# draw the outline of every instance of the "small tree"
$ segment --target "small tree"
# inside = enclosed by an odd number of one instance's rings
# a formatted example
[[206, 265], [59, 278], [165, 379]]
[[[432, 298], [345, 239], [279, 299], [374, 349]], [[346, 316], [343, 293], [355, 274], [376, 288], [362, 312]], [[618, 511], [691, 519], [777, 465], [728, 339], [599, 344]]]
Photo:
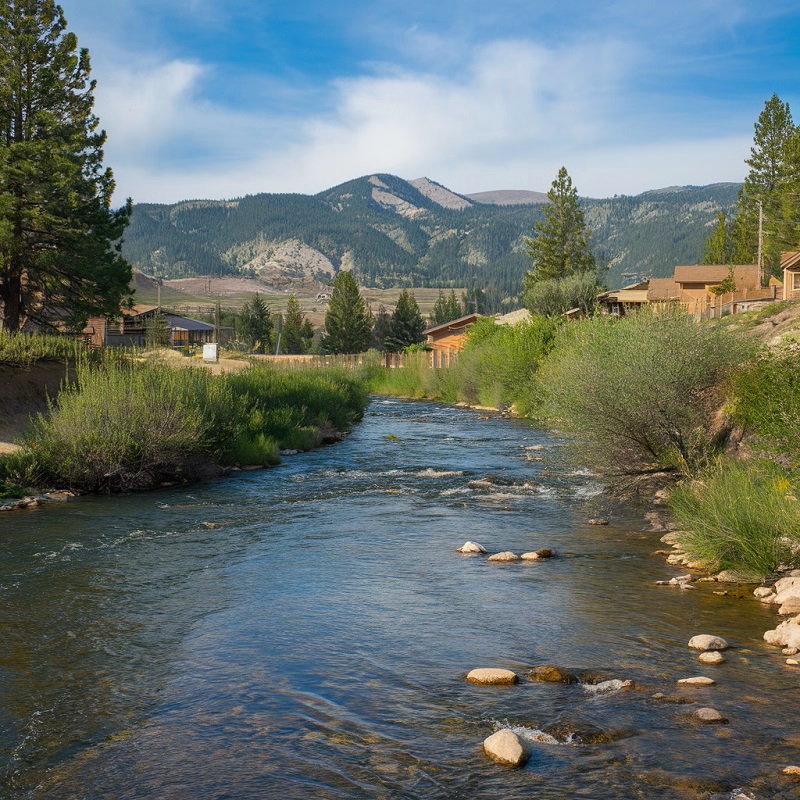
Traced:
[[399, 352], [414, 345], [422, 344], [425, 338], [423, 332], [426, 326], [413, 293], [403, 289], [399, 297], [397, 305], [392, 315], [390, 325], [390, 331], [385, 340], [386, 349], [390, 352]]
[[386, 338], [390, 335], [391, 329], [391, 315], [382, 304], [381, 304], [375, 317], [372, 334], [371, 347], [383, 352], [386, 348]]
[[369, 347], [372, 334], [373, 317], [360, 293], [355, 279], [349, 271], [340, 271], [333, 282], [333, 293], [325, 316], [325, 332], [321, 344], [323, 351], [329, 353], [358, 353], [366, 351]]
[[532, 313], [547, 316], [561, 314], [578, 307], [586, 315], [596, 310], [598, 289], [595, 273], [581, 273], [568, 276], [560, 279], [534, 280], [530, 271], [525, 277], [525, 287], [523, 295], [523, 303]]
[[156, 349], [170, 347], [170, 333], [165, 316], [161, 313], [157, 313], [146, 321], [145, 332], [145, 341], [148, 348]]
[[251, 350], [260, 354], [270, 351], [272, 346], [273, 320], [269, 306], [257, 291], [250, 301], [243, 306], [240, 313], [240, 319], [239, 330], [246, 339]]
[[702, 264], [713, 265], [730, 264], [733, 259], [734, 250], [733, 231], [732, 224], [728, 222], [726, 213], [717, 213], [716, 218], [716, 223], [705, 244]]
[[439, 290], [439, 295], [434, 305], [429, 318], [431, 326], [439, 325], [457, 319], [462, 316], [462, 307], [455, 294], [455, 291], [451, 289], [449, 296], [445, 296], [444, 290]]
[[301, 307], [296, 297], [293, 293], [288, 299], [286, 311], [283, 317], [283, 325], [281, 339], [281, 352], [289, 354], [303, 354], [309, 351], [313, 337], [313, 328], [311, 332], [311, 337], [308, 336], [308, 328]]
[[544, 219], [535, 224], [536, 238], [527, 239], [528, 252], [533, 263], [532, 280], [558, 279], [578, 273], [594, 273], [596, 269], [595, 258], [588, 246], [590, 234], [578, 201], [577, 192], [565, 167], [562, 167], [547, 194], [549, 203], [542, 207]]

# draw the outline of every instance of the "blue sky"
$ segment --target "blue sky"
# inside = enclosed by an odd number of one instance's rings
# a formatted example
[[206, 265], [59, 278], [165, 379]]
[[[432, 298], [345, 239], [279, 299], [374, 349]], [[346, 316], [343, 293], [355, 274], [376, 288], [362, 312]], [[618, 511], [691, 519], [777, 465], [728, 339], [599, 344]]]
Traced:
[[742, 180], [756, 117], [772, 92], [789, 102], [800, 122], [800, 6], [796, 0], [772, 0], [768, 8], [751, 0], [633, 0], [538, 2], [531, 0], [338, 0], [61, 0], [71, 28], [90, 51], [97, 85], [96, 110], [109, 136], [105, 161], [114, 169], [120, 201], [165, 202], [190, 198], [225, 198], [260, 192], [316, 192], [360, 175], [386, 171], [410, 179], [427, 176], [462, 194], [501, 188], [547, 190], [560, 165], [566, 165], [581, 195], [599, 197], [673, 185]]

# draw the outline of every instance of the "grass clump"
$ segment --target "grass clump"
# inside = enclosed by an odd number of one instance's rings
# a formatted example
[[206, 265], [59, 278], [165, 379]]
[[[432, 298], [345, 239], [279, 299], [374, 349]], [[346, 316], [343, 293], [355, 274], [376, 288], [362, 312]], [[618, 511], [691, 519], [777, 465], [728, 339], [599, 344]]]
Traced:
[[56, 361], [101, 360], [100, 352], [87, 350], [81, 341], [71, 337], [54, 335], [19, 333], [12, 333], [0, 329], [0, 366], [27, 367], [38, 361]]
[[678, 522], [687, 532], [681, 535], [681, 543], [691, 560], [704, 562], [711, 569], [732, 571], [759, 580], [783, 564], [790, 564], [797, 559], [796, 548], [800, 542], [800, 507], [797, 500], [789, 494], [790, 484], [778, 466], [767, 462], [756, 465], [732, 462], [723, 462], [702, 473], [696, 481], [683, 483], [674, 490], [670, 499], [670, 506]]
[[575, 445], [581, 457], [604, 469], [623, 474], [634, 474], [656, 469], [674, 469], [691, 476], [708, 464], [725, 447], [731, 428], [718, 414], [724, 399], [723, 387], [729, 375], [752, 352], [748, 341], [722, 327], [699, 324], [680, 309], [657, 309], [638, 312], [619, 319], [597, 316], [563, 327], [555, 348], [543, 366], [541, 380], [546, 394], [545, 415], [557, 426], [573, 434]]
[[174, 367], [156, 362], [117, 361], [94, 366], [79, 364], [74, 384], [65, 385], [48, 413], [37, 416], [23, 438], [22, 449], [8, 458], [4, 466], [7, 480], [34, 486], [59, 486], [83, 492], [117, 492], [151, 488], [165, 482], [198, 480], [224, 466], [235, 464], [277, 464], [279, 448], [307, 449], [327, 439], [360, 418], [366, 403], [366, 392], [356, 377], [326, 370], [296, 373], [254, 367], [235, 375], [215, 376], [205, 370]]

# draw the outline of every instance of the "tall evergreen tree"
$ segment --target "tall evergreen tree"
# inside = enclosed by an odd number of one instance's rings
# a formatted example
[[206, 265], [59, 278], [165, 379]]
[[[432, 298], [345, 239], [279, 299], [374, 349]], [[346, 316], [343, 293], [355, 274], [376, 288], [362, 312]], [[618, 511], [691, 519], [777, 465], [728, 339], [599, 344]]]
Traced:
[[391, 317], [389, 334], [385, 340], [386, 349], [390, 352], [399, 352], [412, 345], [421, 344], [425, 339], [423, 332], [425, 324], [413, 292], [403, 289], [400, 295], [395, 309]]
[[120, 255], [118, 242], [129, 219], [130, 203], [116, 212], [109, 208], [114, 187], [112, 172], [102, 166], [105, 135], [93, 113], [93, 92], [88, 51], [78, 49], [76, 36], [68, 31], [62, 9], [51, 0], [0, 0], [0, 297], [3, 328], [16, 332], [27, 320], [47, 324], [57, 319], [79, 330], [89, 314], [118, 314], [121, 301], [130, 294], [131, 268]]
[[391, 329], [391, 315], [383, 305], [380, 305], [377, 313], [375, 316], [372, 334], [371, 347], [381, 351], [386, 350], [386, 338], [390, 335]]
[[732, 227], [725, 213], [719, 213], [715, 216], [717, 220], [710, 235], [705, 244], [702, 264], [711, 265], [733, 264], [734, 245]]
[[594, 271], [596, 267], [595, 258], [588, 246], [590, 234], [578, 201], [577, 191], [565, 167], [561, 167], [547, 194], [549, 202], [543, 206], [544, 219], [535, 224], [536, 237], [527, 239], [527, 248], [534, 267], [528, 276], [534, 281], [557, 279], [578, 273]]
[[444, 290], [440, 290], [438, 297], [432, 309], [429, 319], [432, 326], [440, 325], [459, 318], [462, 314], [462, 308], [455, 294], [455, 291], [451, 289], [449, 296], [445, 296]]
[[355, 279], [351, 273], [343, 270], [338, 273], [333, 283], [333, 293], [325, 316], [325, 334], [322, 339], [321, 344], [323, 351], [329, 353], [358, 353], [366, 351], [369, 347], [372, 331], [373, 317], [360, 293]]
[[737, 213], [733, 226], [734, 249], [733, 258], [738, 263], [756, 263], [758, 249], [759, 204], [762, 208], [764, 220], [762, 257], [764, 264], [776, 272], [782, 250], [795, 243], [795, 226], [787, 225], [786, 208], [787, 193], [793, 181], [793, 152], [796, 132], [789, 106], [775, 94], [766, 103], [755, 124], [754, 138], [750, 157], [745, 161], [750, 170], [740, 191]]
[[274, 324], [269, 306], [259, 293], [255, 293], [249, 302], [245, 303], [240, 312], [240, 322], [238, 328], [247, 341], [250, 349], [262, 355], [271, 351]]
[[[308, 327], [298, 300], [293, 293], [287, 300], [287, 307], [283, 319], [283, 325], [281, 337], [281, 352], [288, 354], [305, 354], [311, 346], [311, 341], [308, 336]], [[313, 340], [313, 328], [310, 335]]]

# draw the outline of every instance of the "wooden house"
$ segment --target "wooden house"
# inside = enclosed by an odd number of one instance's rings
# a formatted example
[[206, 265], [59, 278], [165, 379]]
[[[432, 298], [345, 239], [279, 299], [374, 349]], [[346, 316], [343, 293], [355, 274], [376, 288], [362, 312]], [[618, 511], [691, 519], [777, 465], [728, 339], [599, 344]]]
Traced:
[[800, 251], [783, 252], [780, 264], [783, 271], [783, 285], [782, 300], [800, 300]]
[[[171, 348], [185, 349], [215, 341], [215, 326], [202, 321], [165, 311], [157, 306], [135, 306], [130, 309], [123, 309], [118, 319], [112, 319], [105, 317], [94, 317], [89, 319], [83, 335], [93, 347], [144, 347], [147, 343], [148, 332], [158, 316], [162, 315], [169, 338]], [[232, 339], [233, 332], [232, 328], [222, 327], [218, 329], [220, 344]]]
[[464, 345], [468, 328], [482, 316], [477, 314], [471, 314], [464, 317], [429, 328], [424, 331], [427, 347], [435, 352], [451, 353], [460, 351]]

